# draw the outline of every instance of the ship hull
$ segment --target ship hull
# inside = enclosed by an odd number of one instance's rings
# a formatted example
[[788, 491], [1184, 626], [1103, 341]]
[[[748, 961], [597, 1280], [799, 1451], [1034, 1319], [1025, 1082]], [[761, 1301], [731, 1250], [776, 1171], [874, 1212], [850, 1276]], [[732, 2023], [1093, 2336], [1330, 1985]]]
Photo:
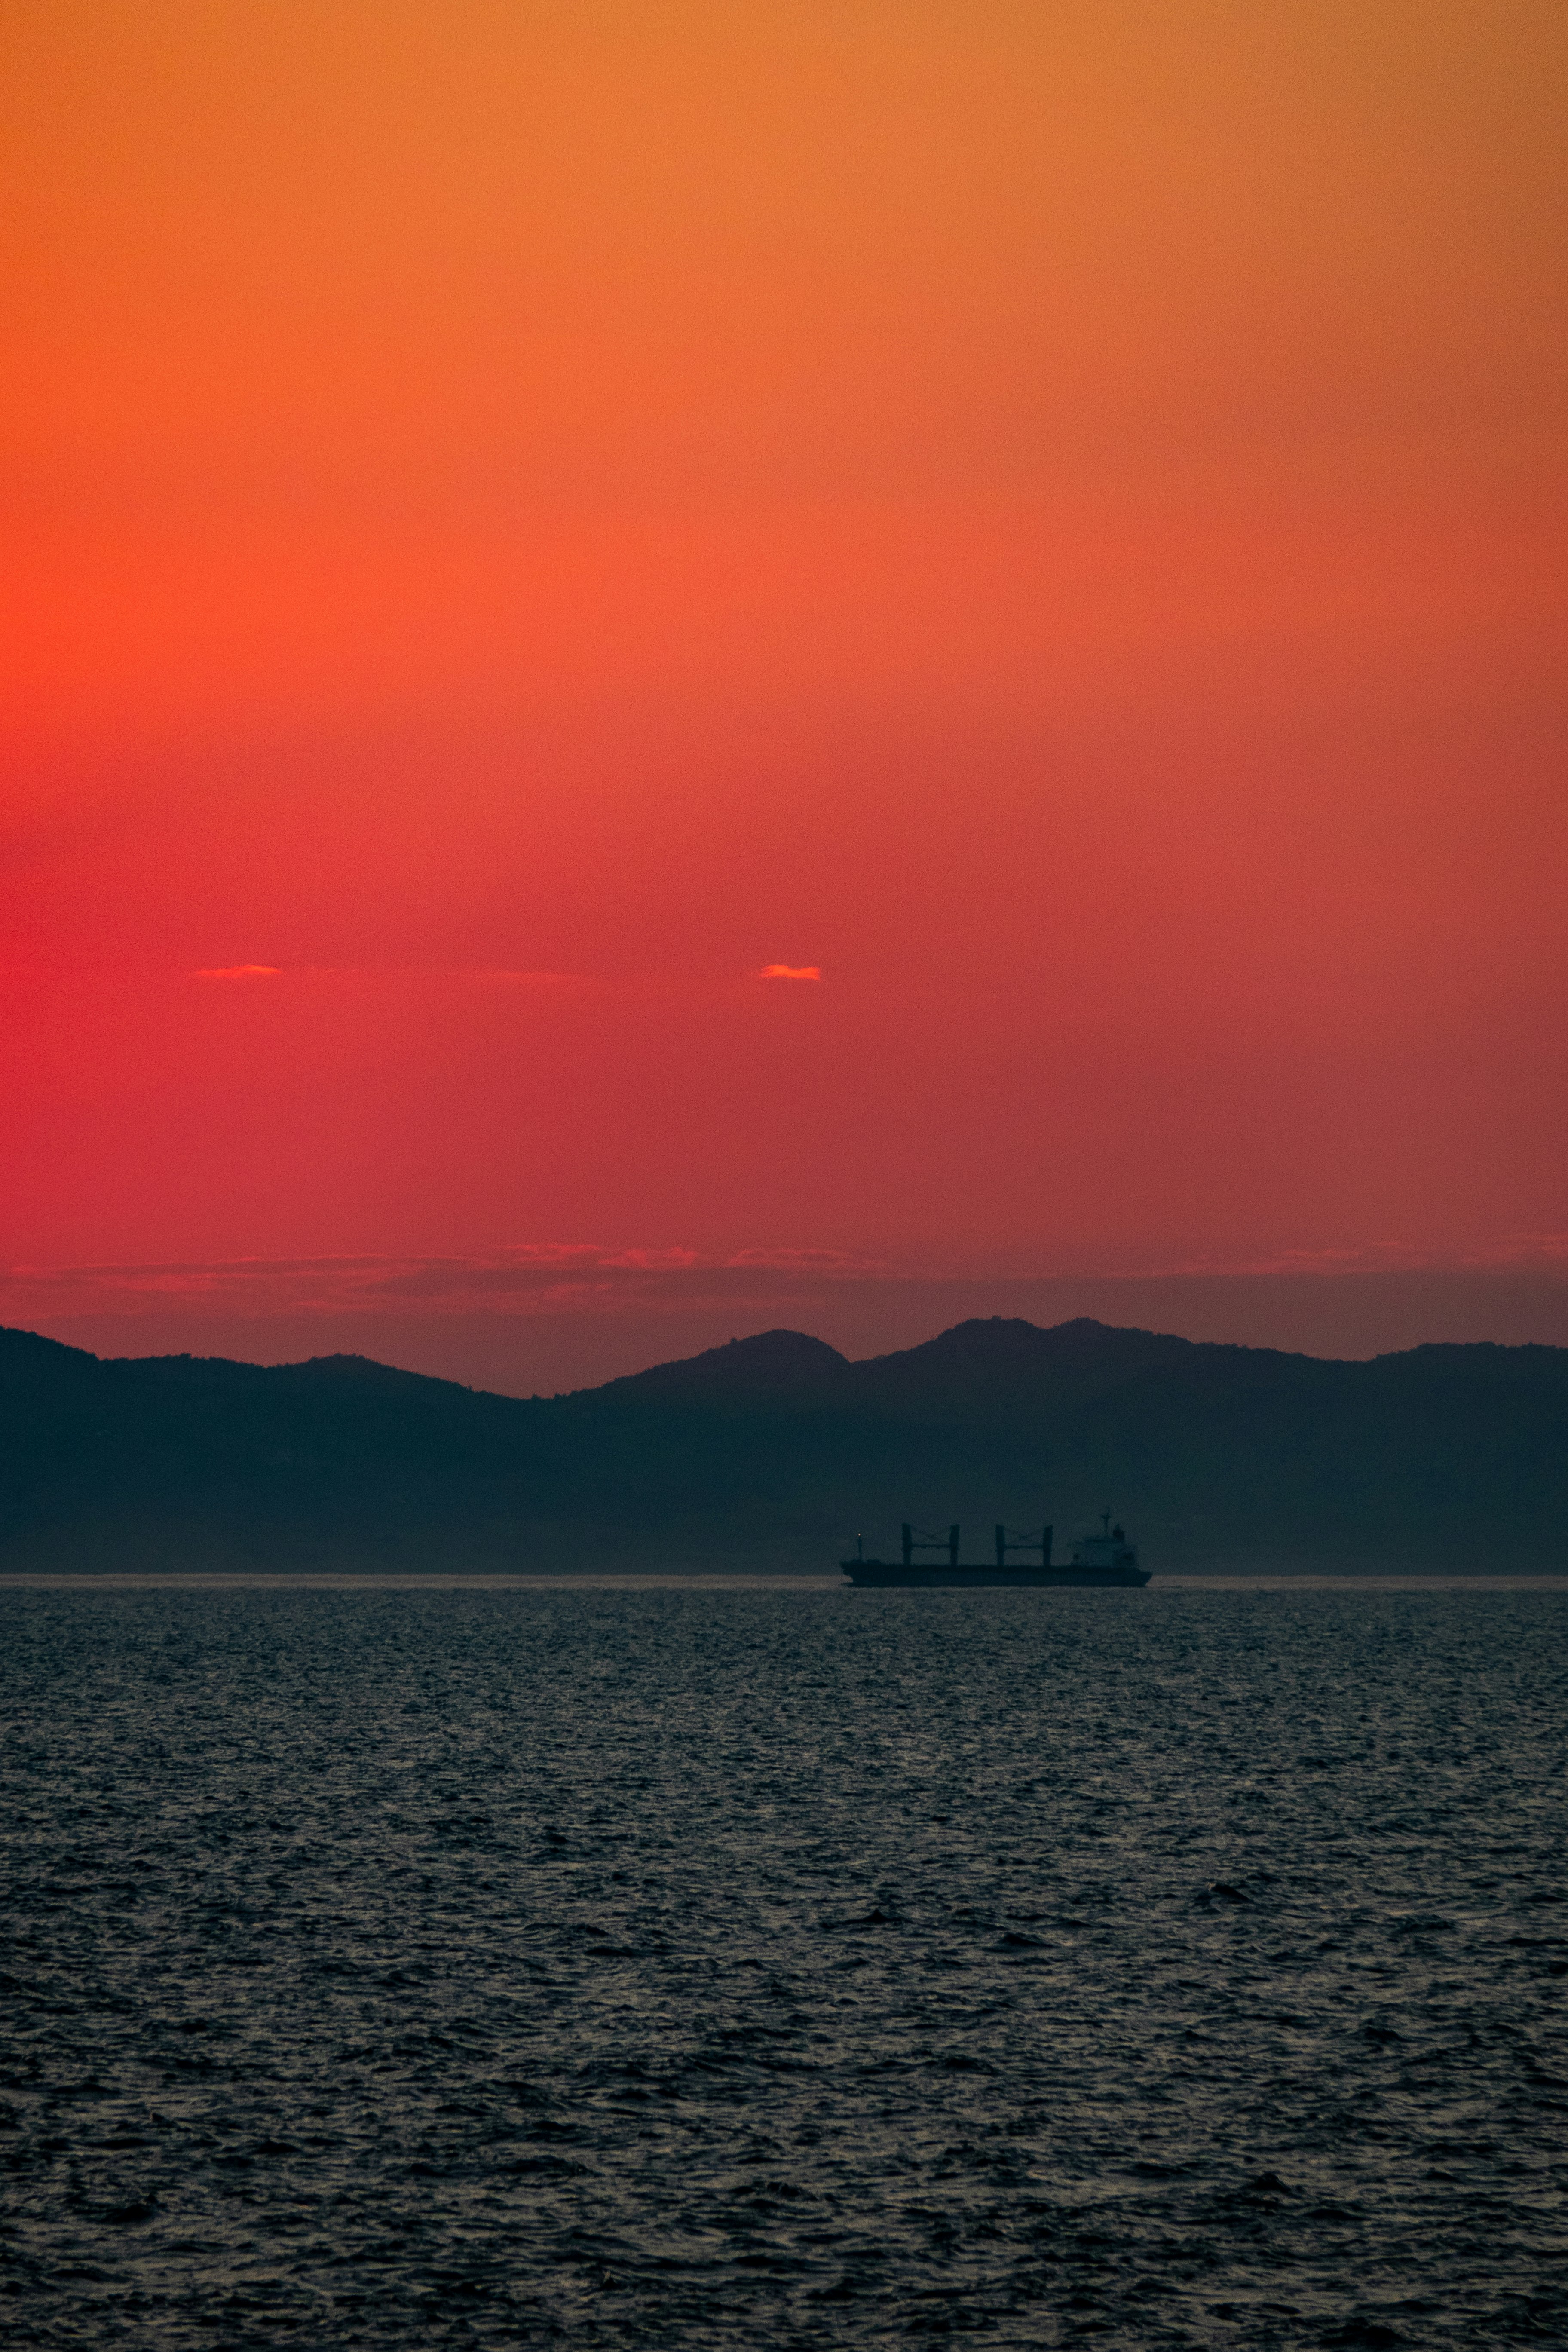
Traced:
[[857, 1559], [840, 1562], [845, 1575], [855, 1586], [882, 1589], [1075, 1588], [1142, 1588], [1150, 1582], [1150, 1573], [1132, 1567], [1019, 1566], [998, 1567], [994, 1564], [904, 1564]]

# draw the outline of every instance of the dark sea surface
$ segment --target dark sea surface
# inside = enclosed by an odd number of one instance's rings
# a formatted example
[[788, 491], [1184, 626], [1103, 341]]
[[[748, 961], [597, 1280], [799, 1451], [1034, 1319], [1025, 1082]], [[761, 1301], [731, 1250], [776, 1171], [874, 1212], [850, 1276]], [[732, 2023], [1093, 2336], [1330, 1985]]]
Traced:
[[1415, 2347], [1568, 2344], [1567, 1593], [1550, 1591], [1161, 1590], [1143, 1592], [713, 1591], [12, 1591], [2, 1593], [5, 1906], [0, 2339], [22, 2347], [476, 2346], [865, 2347], [964, 2337], [997, 2346]]

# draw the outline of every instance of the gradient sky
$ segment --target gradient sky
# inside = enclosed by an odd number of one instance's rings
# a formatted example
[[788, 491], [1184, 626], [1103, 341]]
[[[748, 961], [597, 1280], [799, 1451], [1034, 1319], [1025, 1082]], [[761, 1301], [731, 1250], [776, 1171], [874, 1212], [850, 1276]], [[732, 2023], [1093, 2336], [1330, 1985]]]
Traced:
[[4, 396], [0, 873], [2, 1258], [27, 1267], [685, 1250], [704, 1265], [805, 1251], [920, 1276], [1070, 1277], [1213, 1269], [1561, 1264], [1568, 1225], [1564, 1001], [1568, 13], [1559, 0], [719, 1], [5, 0], [0, 8], [0, 396]]

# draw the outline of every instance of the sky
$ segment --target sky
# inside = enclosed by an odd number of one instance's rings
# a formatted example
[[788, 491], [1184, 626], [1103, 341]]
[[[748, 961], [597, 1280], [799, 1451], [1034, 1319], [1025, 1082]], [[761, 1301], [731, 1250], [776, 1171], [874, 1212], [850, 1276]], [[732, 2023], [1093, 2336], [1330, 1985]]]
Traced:
[[370, 1339], [388, 1358], [527, 1391], [786, 1320], [868, 1351], [973, 1311], [1165, 1311], [1165, 1327], [1353, 1353], [1422, 1338], [1568, 1338], [1564, 586], [1568, 562], [1568, 16], [1555, 0], [0, 0], [0, 1318], [92, 1344], [281, 1355]]

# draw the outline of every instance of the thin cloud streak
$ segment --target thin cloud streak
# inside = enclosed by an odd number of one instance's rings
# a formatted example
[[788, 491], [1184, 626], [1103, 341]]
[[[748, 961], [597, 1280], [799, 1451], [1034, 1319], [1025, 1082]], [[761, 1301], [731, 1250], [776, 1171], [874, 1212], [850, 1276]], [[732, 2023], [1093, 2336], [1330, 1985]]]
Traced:
[[752, 1247], [718, 1255], [686, 1247], [539, 1244], [462, 1255], [372, 1255], [0, 1269], [0, 1322], [82, 1338], [87, 1345], [268, 1353], [277, 1345], [304, 1352], [345, 1345], [405, 1360], [419, 1334], [490, 1333], [479, 1350], [489, 1365], [510, 1330], [524, 1353], [545, 1344], [526, 1332], [599, 1333], [633, 1360], [650, 1361], [744, 1331], [792, 1324], [865, 1354], [914, 1342], [971, 1315], [1013, 1315], [1045, 1323], [1083, 1316], [1241, 1343], [1297, 1347], [1313, 1353], [1365, 1354], [1428, 1339], [1568, 1341], [1568, 1236], [1544, 1234], [1483, 1262], [1421, 1265], [1292, 1260], [1266, 1265], [1033, 1273], [951, 1265], [922, 1268], [828, 1248]]
[[426, 980], [511, 986], [595, 985], [588, 975], [550, 969], [497, 967], [395, 965], [301, 965], [278, 967], [253, 962], [223, 967], [197, 968], [188, 975], [198, 981], [225, 982], [280, 978], [315, 982], [351, 980], [380, 980], [391, 982]]
[[340, 1313], [416, 1306], [426, 1313], [623, 1312], [639, 1306], [696, 1305], [719, 1297], [732, 1304], [752, 1293], [775, 1299], [795, 1285], [853, 1281], [883, 1272], [875, 1263], [830, 1251], [747, 1251], [718, 1259], [681, 1247], [608, 1249], [591, 1244], [546, 1244], [462, 1257], [367, 1255], [12, 1269], [0, 1274], [0, 1312], [31, 1308], [36, 1312], [120, 1311], [172, 1305], [217, 1306], [263, 1317], [310, 1310]]
[[1170, 1262], [1151, 1269], [1120, 1269], [1117, 1278], [1140, 1279], [1238, 1278], [1273, 1276], [1307, 1278], [1382, 1275], [1394, 1276], [1504, 1270], [1553, 1270], [1568, 1265], [1568, 1233], [1536, 1233], [1507, 1236], [1489, 1248], [1446, 1259], [1379, 1245], [1289, 1249], [1241, 1261], [1194, 1258]]

